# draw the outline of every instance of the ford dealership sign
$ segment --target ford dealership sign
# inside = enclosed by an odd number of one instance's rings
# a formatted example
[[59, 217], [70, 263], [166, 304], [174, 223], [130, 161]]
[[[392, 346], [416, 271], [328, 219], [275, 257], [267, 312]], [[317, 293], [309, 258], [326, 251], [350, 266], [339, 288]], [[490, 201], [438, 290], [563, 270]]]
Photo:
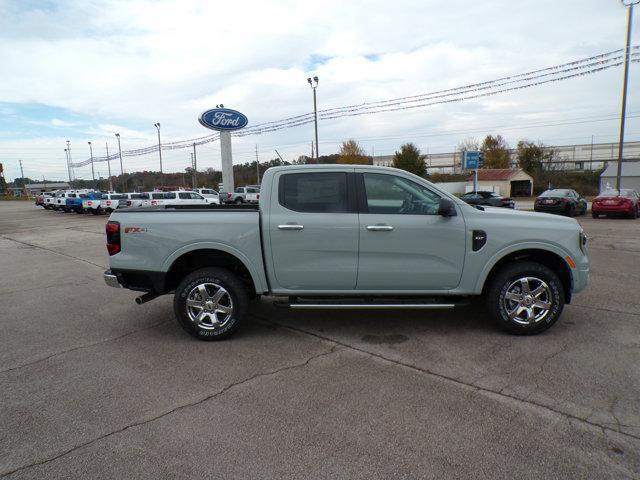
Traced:
[[198, 121], [204, 126], [210, 129], [221, 131], [228, 131], [241, 129], [248, 124], [248, 118], [243, 114], [234, 110], [226, 108], [217, 108], [208, 110], [201, 114]]

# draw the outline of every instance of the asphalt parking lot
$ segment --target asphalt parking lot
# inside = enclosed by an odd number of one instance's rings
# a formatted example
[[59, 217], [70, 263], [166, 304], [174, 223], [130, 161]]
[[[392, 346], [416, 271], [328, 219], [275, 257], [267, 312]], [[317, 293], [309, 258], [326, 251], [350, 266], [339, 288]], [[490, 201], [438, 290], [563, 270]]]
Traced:
[[278, 310], [265, 298], [253, 308], [251, 324], [229, 341], [209, 343], [193, 340], [175, 323], [169, 295], [140, 306], [134, 304], [135, 293], [106, 287], [101, 278], [107, 262], [103, 236], [105, 217], [46, 211], [26, 202], [0, 202], [0, 478], [23, 478], [435, 478], [640, 478], [640, 221], [579, 218], [590, 238], [592, 269], [589, 289], [575, 297], [556, 326], [538, 337], [515, 337], [499, 332], [475, 305], [452, 312], [293, 312]]

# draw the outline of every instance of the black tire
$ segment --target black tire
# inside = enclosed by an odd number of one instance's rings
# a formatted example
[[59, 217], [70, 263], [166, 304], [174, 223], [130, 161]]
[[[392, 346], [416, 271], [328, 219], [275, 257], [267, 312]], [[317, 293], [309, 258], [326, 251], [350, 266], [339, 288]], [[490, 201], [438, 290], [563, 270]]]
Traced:
[[631, 214], [629, 216], [630, 219], [637, 219], [639, 215], [638, 209], [636, 207]]
[[[248, 294], [244, 284], [236, 275], [224, 268], [210, 267], [198, 270], [186, 276], [180, 283], [176, 289], [174, 297], [174, 311], [177, 319], [182, 328], [195, 338], [208, 341], [221, 340], [230, 337], [240, 328], [246, 317], [249, 301]], [[197, 323], [190, 318], [187, 303], [188, 296], [196, 290], [199, 286], [207, 283], [206, 290], [208, 295], [214, 294], [211, 298], [215, 298], [215, 293], [221, 292], [210, 285], [212, 284], [223, 289], [225, 294], [220, 301], [222, 307], [228, 308], [231, 306], [231, 312], [224, 318], [222, 326], [215, 326], [210, 317], [203, 322]], [[217, 319], [217, 312], [213, 314]]]
[[242, 198], [238, 197], [234, 202], [236, 204], [242, 204], [243, 202]]
[[596, 213], [592, 212], [592, 218], [595, 218], [593, 219], [599, 218], [599, 215]]
[[576, 216], [576, 208], [574, 204], [569, 204], [566, 209], [566, 214], [568, 217], [572, 217]]
[[[504, 267], [492, 279], [486, 291], [488, 296], [487, 305], [489, 312], [493, 319], [500, 328], [512, 334], [521, 335], [528, 335], [541, 333], [551, 327], [557, 321], [561, 314], [564, 306], [565, 300], [564, 288], [558, 276], [551, 270], [542, 264], [526, 261], [519, 261]], [[543, 293], [538, 297], [540, 301], [551, 304], [544, 315], [541, 314], [545, 309], [533, 305], [529, 307], [534, 316], [534, 321], [526, 323], [522, 317], [513, 318], [509, 316], [507, 305], [515, 306], [512, 311], [519, 311], [517, 302], [505, 299], [507, 292], [514, 294], [514, 287], [517, 291], [519, 279], [530, 278], [527, 282], [532, 289], [531, 294], [540, 287]], [[523, 295], [523, 302], [529, 301]], [[535, 320], [537, 315], [541, 315], [539, 319]]]

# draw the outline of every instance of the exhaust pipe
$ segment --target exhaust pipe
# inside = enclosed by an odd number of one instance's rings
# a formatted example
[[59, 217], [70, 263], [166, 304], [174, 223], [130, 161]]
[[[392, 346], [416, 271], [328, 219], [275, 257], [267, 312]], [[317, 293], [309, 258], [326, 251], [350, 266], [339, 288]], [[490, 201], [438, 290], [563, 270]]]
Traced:
[[150, 301], [158, 297], [159, 296], [157, 293], [153, 292], [148, 292], [136, 298], [135, 301], [138, 305], [141, 305]]

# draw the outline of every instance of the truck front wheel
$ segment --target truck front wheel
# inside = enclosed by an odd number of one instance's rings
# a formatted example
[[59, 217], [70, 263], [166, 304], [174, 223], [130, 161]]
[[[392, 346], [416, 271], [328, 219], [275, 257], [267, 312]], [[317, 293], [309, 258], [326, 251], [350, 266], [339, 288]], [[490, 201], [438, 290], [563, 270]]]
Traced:
[[509, 333], [523, 335], [540, 333], [551, 327], [558, 319], [562, 312], [564, 305], [564, 288], [561, 281], [555, 273], [544, 265], [534, 262], [520, 261], [507, 266], [498, 272], [491, 282], [487, 291], [488, 295], [487, 301], [489, 312], [498, 326]]
[[191, 335], [201, 340], [219, 340], [229, 337], [238, 330], [245, 319], [249, 300], [245, 286], [238, 277], [226, 269], [214, 267], [199, 269], [186, 276], [180, 283], [176, 289], [174, 299], [174, 311], [180, 325]]

